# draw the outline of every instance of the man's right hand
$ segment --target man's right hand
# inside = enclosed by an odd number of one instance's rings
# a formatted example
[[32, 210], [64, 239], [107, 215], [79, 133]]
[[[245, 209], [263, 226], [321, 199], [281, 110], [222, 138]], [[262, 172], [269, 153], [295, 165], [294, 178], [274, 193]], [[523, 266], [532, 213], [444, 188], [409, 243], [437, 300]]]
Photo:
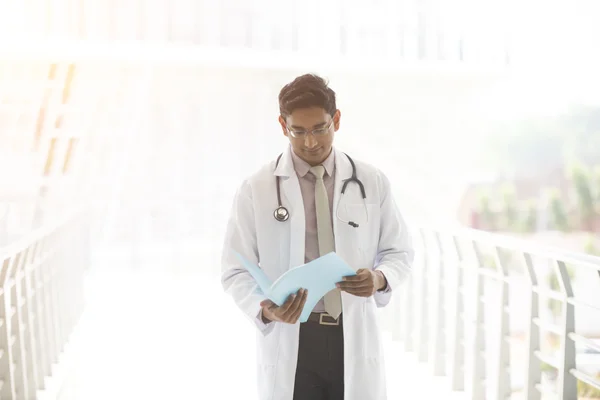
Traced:
[[301, 314], [307, 298], [307, 289], [301, 289], [295, 294], [290, 295], [286, 301], [282, 306], [278, 306], [270, 300], [266, 300], [261, 303], [262, 311], [262, 317], [264, 324], [272, 321], [293, 324], [297, 322]]

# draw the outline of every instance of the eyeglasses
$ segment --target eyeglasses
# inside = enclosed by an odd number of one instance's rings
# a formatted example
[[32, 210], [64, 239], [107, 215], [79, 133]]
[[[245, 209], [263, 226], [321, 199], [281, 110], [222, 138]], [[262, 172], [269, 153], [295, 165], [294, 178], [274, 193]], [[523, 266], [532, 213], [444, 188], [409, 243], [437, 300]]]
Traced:
[[333, 122], [332, 118], [329, 123], [323, 127], [315, 129], [309, 131], [305, 130], [293, 130], [286, 127], [288, 131], [293, 138], [304, 138], [308, 133], [312, 133], [315, 136], [322, 136], [328, 133]]

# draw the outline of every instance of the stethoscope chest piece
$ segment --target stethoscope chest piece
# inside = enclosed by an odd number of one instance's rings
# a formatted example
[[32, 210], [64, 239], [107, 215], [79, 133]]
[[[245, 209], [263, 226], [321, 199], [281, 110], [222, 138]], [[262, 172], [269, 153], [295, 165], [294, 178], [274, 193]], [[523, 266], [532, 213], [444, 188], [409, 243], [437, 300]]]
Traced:
[[279, 206], [274, 212], [274, 216], [277, 221], [282, 222], [287, 221], [289, 217], [289, 214], [288, 209], [282, 206]]

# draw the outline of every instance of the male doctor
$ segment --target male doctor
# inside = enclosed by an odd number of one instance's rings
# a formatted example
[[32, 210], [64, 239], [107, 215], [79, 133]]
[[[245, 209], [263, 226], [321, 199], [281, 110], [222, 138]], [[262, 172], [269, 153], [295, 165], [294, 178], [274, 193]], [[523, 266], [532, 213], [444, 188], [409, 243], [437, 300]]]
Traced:
[[[342, 195], [341, 190], [345, 180], [353, 173], [351, 158], [332, 146], [335, 132], [340, 128], [341, 113], [336, 107], [336, 94], [321, 77], [309, 74], [298, 77], [282, 88], [279, 95], [280, 125], [290, 144], [278, 160], [274, 159], [244, 181], [236, 193], [225, 239], [222, 264], [222, 282], [224, 289], [257, 328], [259, 400], [386, 400], [384, 361], [376, 310], [388, 304], [393, 293], [410, 272], [413, 252], [407, 227], [393, 200], [389, 181], [383, 173], [371, 165], [353, 159], [357, 176], [365, 187], [366, 205], [359, 184], [350, 182]], [[250, 274], [237, 260], [234, 250], [259, 266], [272, 281], [287, 270], [334, 251], [356, 271], [356, 275], [346, 278], [320, 300], [305, 323], [297, 322], [308, 294], [302, 288], [279, 307], [265, 297]], [[274, 210], [278, 207], [277, 183], [279, 181], [281, 202], [288, 210], [289, 218], [282, 221], [275, 219]], [[364, 132], [364, 139], [368, 140], [369, 132]]]

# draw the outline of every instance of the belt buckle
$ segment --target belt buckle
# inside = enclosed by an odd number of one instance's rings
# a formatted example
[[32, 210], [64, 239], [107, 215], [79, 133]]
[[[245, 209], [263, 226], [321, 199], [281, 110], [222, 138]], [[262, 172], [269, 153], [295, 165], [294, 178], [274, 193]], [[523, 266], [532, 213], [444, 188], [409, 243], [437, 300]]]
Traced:
[[325, 313], [321, 313], [319, 319], [319, 323], [320, 325], [337, 326], [339, 325], [339, 316], [338, 319], [334, 319], [334, 322], [327, 322], [323, 321], [323, 317], [326, 316], [332, 319], [334, 318], [329, 315], [330, 314]]

